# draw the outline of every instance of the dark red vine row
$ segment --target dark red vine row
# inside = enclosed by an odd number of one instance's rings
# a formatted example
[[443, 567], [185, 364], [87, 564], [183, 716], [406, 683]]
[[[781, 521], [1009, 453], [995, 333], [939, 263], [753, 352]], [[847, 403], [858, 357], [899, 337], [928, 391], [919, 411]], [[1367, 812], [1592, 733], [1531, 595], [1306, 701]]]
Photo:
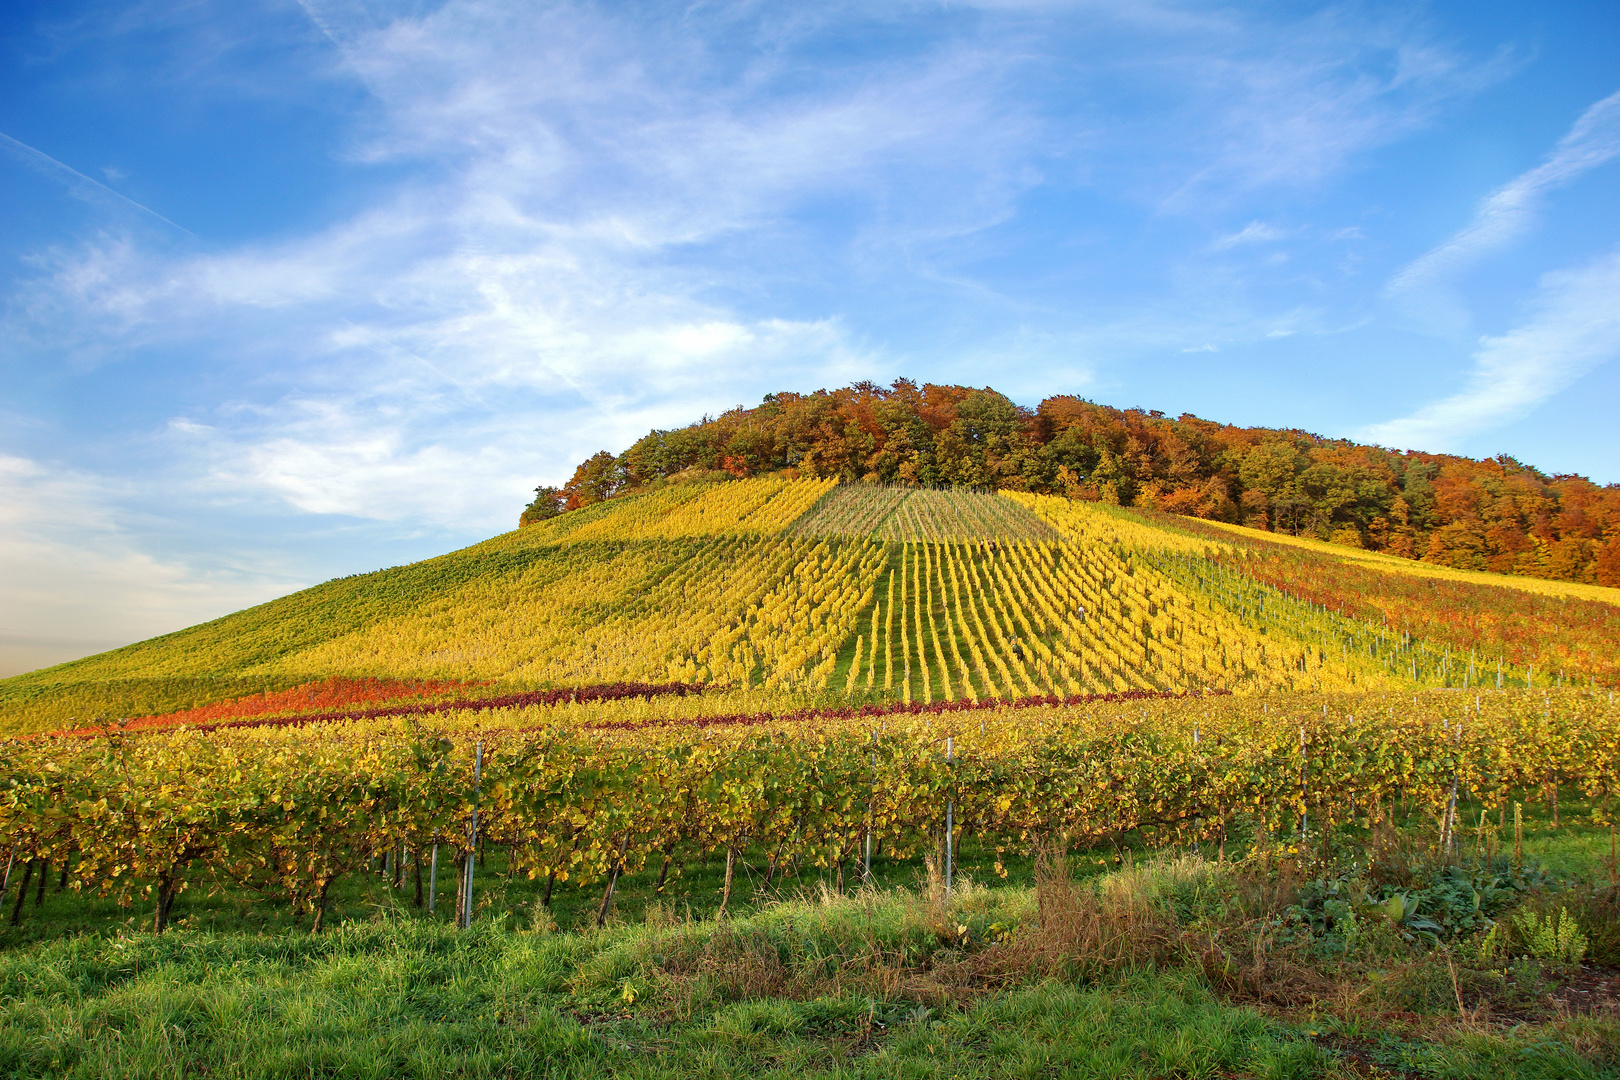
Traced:
[[[1002, 708], [1015, 709], [1228, 695], [1230, 690], [1157, 691], [1135, 690], [1120, 692], [1080, 695], [1040, 695], [1007, 700], [994, 699], [859, 705], [799, 709], [790, 713], [741, 713], [683, 718], [673, 717], [588, 723], [581, 726], [591, 731], [631, 731], [654, 727], [677, 726], [698, 729], [863, 718], [880, 718], [898, 715], [935, 715]], [[413, 715], [436, 715], [453, 712], [541, 706], [700, 694], [707, 688], [703, 684], [623, 682], [603, 685], [555, 689], [423, 704], [407, 704], [366, 709], [229, 721], [191, 726], [185, 725], [151, 729], [155, 733], [185, 729], [204, 733], [232, 729], [299, 727], [305, 725]]]
[[897, 715], [931, 715], [1002, 708], [1016, 709], [1193, 697], [1230, 695], [1230, 690], [1155, 691], [1135, 690], [1113, 693], [1062, 696], [1044, 695], [1005, 700], [988, 699], [979, 701], [960, 700], [923, 703], [807, 708], [788, 713], [728, 714], [686, 718], [678, 717], [586, 723], [583, 728], [595, 731], [631, 731], [663, 726], [678, 726], [698, 729], [733, 726], [758, 726], [773, 723], [790, 723], [820, 720], [847, 720], [859, 718], [879, 718]]
[[412, 715], [433, 715], [453, 712], [620, 700], [639, 697], [649, 699], [662, 696], [684, 696], [701, 693], [707, 688], [702, 684], [622, 682], [592, 686], [550, 689], [478, 698], [468, 698], [425, 704], [406, 704], [365, 709], [239, 720], [197, 725], [179, 725], [152, 730], [173, 731], [182, 726], [191, 731], [208, 732], [230, 729], [294, 727], [317, 723], [337, 722]]

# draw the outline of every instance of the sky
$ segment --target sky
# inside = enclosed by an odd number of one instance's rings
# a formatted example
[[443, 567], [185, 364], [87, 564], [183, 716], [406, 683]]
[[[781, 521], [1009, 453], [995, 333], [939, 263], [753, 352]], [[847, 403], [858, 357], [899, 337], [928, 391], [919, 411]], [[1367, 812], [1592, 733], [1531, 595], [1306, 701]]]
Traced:
[[1053, 394], [1417, 449], [1515, 457], [1545, 470], [1620, 483], [1620, 9], [1610, 1], [1304, 4], [1022, 0], [946, 3], [647, 3], [12, 0], [0, 16], [0, 676], [187, 626], [326, 579], [436, 555], [511, 528], [536, 484], [561, 484], [586, 455], [778, 392], [898, 378], [991, 386], [1030, 406]]

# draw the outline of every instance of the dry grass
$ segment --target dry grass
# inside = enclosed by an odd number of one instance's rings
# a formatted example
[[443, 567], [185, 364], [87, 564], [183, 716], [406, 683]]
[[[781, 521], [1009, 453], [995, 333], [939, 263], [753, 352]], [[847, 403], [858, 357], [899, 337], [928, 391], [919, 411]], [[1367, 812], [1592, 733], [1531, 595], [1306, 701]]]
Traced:
[[1066, 845], [1051, 840], [1038, 849], [1035, 869], [1037, 912], [1035, 923], [1005, 946], [1006, 958], [1017, 968], [1055, 977], [1075, 973], [1091, 979], [1167, 964], [1176, 958], [1181, 930], [1157, 903], [1157, 884], [1146, 874], [1130, 871], [1078, 885], [1069, 873]]

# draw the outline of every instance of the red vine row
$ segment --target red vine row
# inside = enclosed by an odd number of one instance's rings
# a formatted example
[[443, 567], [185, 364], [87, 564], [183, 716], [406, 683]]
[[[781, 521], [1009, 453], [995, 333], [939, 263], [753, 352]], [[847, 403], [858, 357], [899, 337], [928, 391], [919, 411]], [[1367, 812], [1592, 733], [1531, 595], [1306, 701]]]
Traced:
[[[610, 684], [524, 692], [479, 698], [467, 698], [431, 703], [415, 703], [366, 709], [247, 719], [184, 726], [190, 730], [204, 733], [228, 729], [295, 727], [312, 724], [415, 715], [433, 715], [453, 712], [620, 700], [637, 697], [649, 699], [662, 696], [684, 696], [703, 693], [705, 685], [679, 683], [657, 684], [622, 682]], [[65, 734], [84, 735], [106, 734], [109, 728], [76, 731]], [[173, 731], [182, 725], [151, 729], [157, 731]]]
[[784, 714], [764, 712], [752, 714], [741, 713], [685, 718], [675, 717], [586, 723], [584, 729], [599, 731], [631, 731], [660, 726], [675, 726], [698, 729], [732, 726], [756, 726], [774, 723], [793, 723], [817, 720], [848, 720], [858, 718], [877, 718], [902, 714], [929, 715], [1003, 708], [1021, 709], [1026, 708], [1126, 702], [1144, 700], [1230, 695], [1230, 690], [1155, 691], [1135, 690], [1122, 692], [1084, 695], [1040, 695], [1008, 700], [989, 699], [977, 701], [965, 700], [883, 705], [874, 704], [826, 708], [807, 708]]

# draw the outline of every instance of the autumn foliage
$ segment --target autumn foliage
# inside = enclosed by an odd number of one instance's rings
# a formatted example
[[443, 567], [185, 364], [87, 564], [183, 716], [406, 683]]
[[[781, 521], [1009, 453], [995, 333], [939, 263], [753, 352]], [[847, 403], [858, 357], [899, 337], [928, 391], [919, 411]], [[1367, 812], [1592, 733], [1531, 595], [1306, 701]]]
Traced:
[[[300, 713], [343, 715], [361, 707], [388, 702], [419, 701], [466, 691], [480, 684], [453, 680], [417, 679], [407, 680], [332, 677], [280, 691], [268, 691], [159, 715], [138, 717], [120, 725], [129, 730], [211, 725], [236, 719]], [[77, 729], [71, 733], [94, 733], [107, 730], [104, 725]]]
[[382, 854], [459, 859], [486, 843], [507, 848], [512, 871], [578, 888], [673, 860], [681, 864], [757, 850], [850, 877], [869, 838], [893, 859], [936, 849], [949, 806], [953, 846], [968, 836], [1000, 855], [1057, 834], [1082, 845], [1137, 834], [1150, 843], [1223, 843], [1235, 818], [1255, 828], [1329, 834], [1340, 823], [1377, 828], [1396, 800], [1430, 813], [1446, 834], [1469, 828], [1456, 815], [1458, 794], [1493, 809], [1575, 788], [1595, 806], [1609, 807], [1620, 778], [1620, 714], [1607, 694], [1569, 691], [1275, 696], [1261, 699], [1122, 693], [1077, 706], [1054, 702], [849, 710], [841, 717], [779, 716], [733, 725], [568, 725], [531, 707], [468, 722], [444, 715], [431, 725], [396, 718], [309, 727], [157, 731], [140, 738], [0, 740], [0, 759], [10, 782], [0, 794], [0, 825], [17, 859], [61, 867], [73, 888], [128, 903], [155, 897], [155, 930], [178, 892], [225, 882], [311, 912], [316, 930], [333, 880], [364, 871]]
[[1599, 486], [1578, 475], [1548, 476], [1505, 455], [1485, 460], [1367, 446], [1299, 431], [1226, 425], [1185, 414], [1173, 419], [1155, 411], [1112, 408], [1070, 396], [1048, 397], [1032, 411], [991, 390], [900, 380], [885, 388], [866, 381], [833, 391], [769, 394], [758, 407], [738, 408], [681, 429], [652, 431], [619, 455], [601, 451], [582, 463], [565, 489], [543, 489], [524, 517], [524, 524], [649, 486], [681, 473], [739, 477], [778, 472], [852, 482], [1027, 491], [1164, 511], [1303, 535], [1447, 566], [1620, 586], [1620, 485]]

